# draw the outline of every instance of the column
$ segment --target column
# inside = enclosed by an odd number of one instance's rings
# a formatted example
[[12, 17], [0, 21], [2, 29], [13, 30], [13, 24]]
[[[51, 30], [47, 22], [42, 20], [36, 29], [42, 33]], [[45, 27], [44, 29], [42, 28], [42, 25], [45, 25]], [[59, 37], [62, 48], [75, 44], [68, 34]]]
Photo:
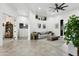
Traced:
[[28, 24], [28, 40], [31, 40], [30, 36], [31, 38], [30, 33], [30, 24]]
[[18, 32], [17, 28], [18, 30], [17, 25], [18, 27], [16, 18], [15, 16], [14, 21], [14, 25], [13, 30], [14, 36], [13, 34], [14, 40], [18, 40]]
[[0, 46], [3, 46], [3, 27], [1, 21], [0, 24]]

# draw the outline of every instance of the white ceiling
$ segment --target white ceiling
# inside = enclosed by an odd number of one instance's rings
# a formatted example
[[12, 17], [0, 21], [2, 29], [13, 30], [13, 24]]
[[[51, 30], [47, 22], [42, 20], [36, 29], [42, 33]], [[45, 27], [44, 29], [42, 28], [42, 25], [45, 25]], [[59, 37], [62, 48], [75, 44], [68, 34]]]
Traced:
[[[55, 12], [49, 11], [49, 7], [52, 6], [54, 7], [54, 3], [49, 4], [51, 3], [5, 3], [7, 4], [3, 3], [5, 4], [0, 4], [0, 10], [2, 8], [8, 10], [8, 9], [14, 11], [14, 13], [19, 14], [17, 15], [22, 15], [27, 16], [27, 15], [30, 9], [33, 13], [36, 13], [42, 15], [46, 15], [47, 16], [53, 14], [58, 14]], [[63, 11], [59, 11], [59, 13], [63, 12], [67, 12], [74, 9], [79, 8], [79, 3], [68, 3], [65, 5], [70, 5], [66, 8], [65, 9], [67, 10]], [[39, 8], [40, 8], [40, 9], [39, 10]]]

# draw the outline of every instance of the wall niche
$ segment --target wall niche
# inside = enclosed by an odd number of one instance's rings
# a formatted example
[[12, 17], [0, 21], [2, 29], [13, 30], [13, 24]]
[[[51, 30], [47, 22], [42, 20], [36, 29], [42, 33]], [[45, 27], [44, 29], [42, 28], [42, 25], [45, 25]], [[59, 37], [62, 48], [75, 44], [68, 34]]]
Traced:
[[28, 29], [28, 24], [19, 23], [19, 28], [22, 29]]

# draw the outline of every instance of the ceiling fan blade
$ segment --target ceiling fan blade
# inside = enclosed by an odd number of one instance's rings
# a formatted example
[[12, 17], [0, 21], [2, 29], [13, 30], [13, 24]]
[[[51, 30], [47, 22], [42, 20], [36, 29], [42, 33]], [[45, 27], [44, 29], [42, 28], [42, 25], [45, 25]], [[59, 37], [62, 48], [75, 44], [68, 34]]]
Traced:
[[56, 8], [59, 6], [57, 5], [59, 4], [55, 3]]
[[63, 3], [58, 7], [62, 7], [65, 3]]
[[66, 9], [60, 9], [64, 11]]
[[62, 8], [68, 7], [68, 5], [61, 7]]

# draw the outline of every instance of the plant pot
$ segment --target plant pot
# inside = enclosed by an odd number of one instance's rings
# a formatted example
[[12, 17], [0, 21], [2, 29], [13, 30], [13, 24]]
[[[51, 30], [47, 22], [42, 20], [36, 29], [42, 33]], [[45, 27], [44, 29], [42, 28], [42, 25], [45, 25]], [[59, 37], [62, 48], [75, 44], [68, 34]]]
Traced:
[[79, 49], [78, 51], [76, 47], [73, 47], [75, 46], [71, 43], [69, 43], [68, 46], [68, 54], [70, 55], [77, 56], [79, 54], [76, 52], [79, 52]]
[[79, 56], [79, 46], [77, 49], [77, 56]]

